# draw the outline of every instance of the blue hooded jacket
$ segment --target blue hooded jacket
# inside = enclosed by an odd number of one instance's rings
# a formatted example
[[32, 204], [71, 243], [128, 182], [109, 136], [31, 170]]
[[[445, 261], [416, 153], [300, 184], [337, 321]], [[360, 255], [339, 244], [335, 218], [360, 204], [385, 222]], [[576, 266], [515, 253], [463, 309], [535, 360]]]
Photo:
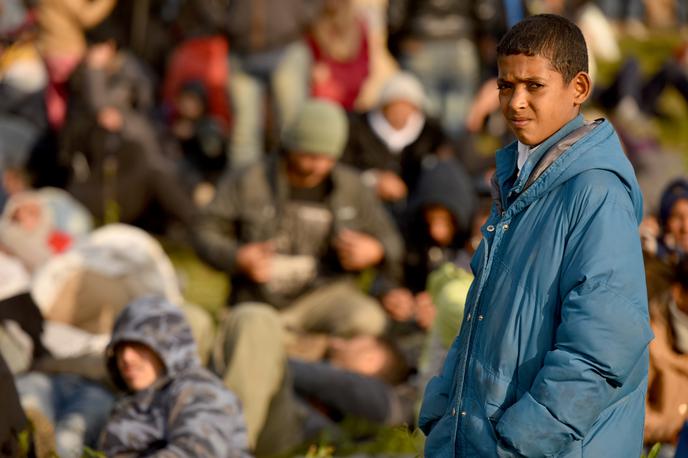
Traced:
[[648, 315], [644, 271], [638, 228], [642, 215], [642, 199], [636, 179], [612, 126], [602, 119], [586, 125], [579, 115], [534, 150], [516, 179], [517, 143], [498, 151], [495, 179], [495, 203], [490, 217], [482, 229], [484, 238], [472, 261], [475, 278], [467, 299], [462, 328], [448, 355], [441, 375], [432, 379], [427, 386], [419, 424], [427, 436], [425, 457], [639, 457], [642, 450], [645, 397], [648, 366], [647, 346], [652, 338]]

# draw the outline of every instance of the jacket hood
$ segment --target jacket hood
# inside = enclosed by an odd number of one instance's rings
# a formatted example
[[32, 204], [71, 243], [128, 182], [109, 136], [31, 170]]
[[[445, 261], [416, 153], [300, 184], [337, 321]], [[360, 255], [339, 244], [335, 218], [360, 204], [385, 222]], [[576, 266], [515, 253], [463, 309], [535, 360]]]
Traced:
[[165, 365], [167, 379], [173, 379], [175, 375], [192, 367], [200, 367], [200, 362], [191, 330], [180, 308], [161, 297], [150, 296], [138, 299], [128, 305], [119, 315], [114, 326], [111, 340], [106, 350], [106, 361], [109, 373], [115, 384], [124, 391], [128, 389], [118, 370], [114, 351], [117, 345], [124, 342], [134, 342], [146, 345], [156, 353]]
[[586, 124], [580, 114], [544, 142], [538, 148], [527, 160], [510, 191], [507, 190], [506, 181], [515, 173], [517, 157], [517, 143], [515, 142], [497, 152], [496, 190], [501, 201], [502, 209], [507, 207], [504, 203], [509, 196], [520, 194], [506, 211], [512, 214], [518, 213], [540, 197], [578, 175], [589, 170], [605, 170], [615, 174], [622, 182], [633, 204], [638, 224], [642, 220], [643, 210], [642, 195], [632, 166], [625, 155], [619, 139], [610, 121], [599, 119]]
[[476, 206], [476, 194], [470, 178], [461, 165], [456, 160], [451, 159], [447, 160], [435, 160], [428, 164], [426, 160], [410, 206], [411, 221], [422, 221], [422, 209], [430, 205], [439, 205], [448, 209], [454, 218], [459, 233], [466, 233], [469, 229], [472, 216]]

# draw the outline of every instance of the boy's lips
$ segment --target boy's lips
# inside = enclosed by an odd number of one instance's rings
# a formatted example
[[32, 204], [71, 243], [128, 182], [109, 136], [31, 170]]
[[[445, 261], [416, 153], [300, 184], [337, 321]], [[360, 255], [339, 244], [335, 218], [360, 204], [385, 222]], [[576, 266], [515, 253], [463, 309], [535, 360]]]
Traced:
[[514, 127], [523, 127], [527, 125], [530, 121], [530, 119], [526, 118], [512, 118], [511, 117], [510, 122]]

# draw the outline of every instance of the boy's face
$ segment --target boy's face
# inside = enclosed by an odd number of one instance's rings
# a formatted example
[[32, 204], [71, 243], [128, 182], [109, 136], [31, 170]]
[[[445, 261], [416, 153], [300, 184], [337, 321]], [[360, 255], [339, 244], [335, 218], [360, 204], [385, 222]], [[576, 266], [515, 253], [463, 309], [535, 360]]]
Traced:
[[147, 346], [143, 344], [135, 342], [126, 342], [117, 346], [116, 351], [116, 360], [118, 369], [121, 376], [129, 388], [133, 391], [138, 391], [146, 389], [154, 383], [165, 371], [164, 365], [158, 355]]
[[588, 75], [582, 71], [566, 84], [562, 74], [555, 70], [547, 58], [540, 56], [528, 56], [523, 54], [499, 56], [498, 62], [499, 74], [498, 81], [500, 105], [503, 114], [509, 126], [519, 141], [530, 146], [538, 145], [578, 115], [580, 105], [589, 97], [591, 83]]

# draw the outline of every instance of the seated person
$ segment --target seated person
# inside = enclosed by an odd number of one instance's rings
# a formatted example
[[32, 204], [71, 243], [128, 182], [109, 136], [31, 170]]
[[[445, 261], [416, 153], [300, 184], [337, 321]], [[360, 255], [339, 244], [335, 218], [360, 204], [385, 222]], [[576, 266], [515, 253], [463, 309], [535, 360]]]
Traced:
[[159, 455], [218, 458], [248, 457], [246, 432], [239, 404], [235, 396], [224, 388], [219, 380], [201, 366], [191, 331], [180, 309], [163, 299], [151, 296], [137, 300], [127, 306], [118, 318], [113, 329], [112, 338], [106, 350], [108, 370], [113, 383], [128, 394], [117, 402], [101, 436], [100, 449], [109, 457], [138, 457]]
[[346, 110], [350, 112], [354, 109], [356, 101], [370, 70], [369, 32], [365, 21], [358, 12], [352, 0], [325, 0], [320, 14], [313, 23], [307, 41], [313, 57], [312, 80], [312, 95], [317, 98], [325, 98], [338, 103]]
[[182, 180], [197, 204], [207, 204], [210, 199], [203, 196], [204, 191], [211, 198], [214, 187], [228, 164], [226, 152], [227, 128], [222, 119], [215, 116], [210, 112], [207, 88], [199, 81], [191, 81], [182, 85], [174, 99], [174, 109], [170, 123], [171, 134], [178, 143], [180, 150], [179, 167]]
[[368, 268], [378, 267], [391, 278], [399, 278], [402, 246], [398, 233], [376, 197], [362, 185], [359, 176], [347, 167], [336, 163], [346, 141], [347, 129], [346, 116], [341, 108], [329, 101], [313, 100], [305, 104], [294, 123], [283, 134], [284, 149], [280, 153], [229, 176], [219, 183], [215, 198], [204, 211], [195, 228], [195, 244], [201, 259], [230, 275], [231, 287], [230, 303], [234, 306], [246, 302], [266, 303], [280, 310], [280, 315], [289, 330], [296, 333], [319, 332], [346, 336], [360, 334], [377, 335], [385, 331], [386, 315], [376, 301], [362, 292], [353, 280], [355, 275]]
[[[382, 297], [382, 304], [394, 319], [401, 321], [410, 320], [427, 299], [426, 286], [429, 274], [443, 264], [454, 260], [468, 238], [469, 227], [476, 202], [476, 196], [470, 179], [459, 163], [453, 159], [444, 159], [428, 164], [423, 169], [417, 188], [416, 195], [410, 203], [404, 222], [404, 231], [407, 251], [404, 264], [405, 286], [394, 288]], [[425, 323], [426, 327], [430, 325], [431, 319]]]
[[674, 282], [676, 265], [683, 259], [688, 248], [688, 192], [688, 181], [682, 177], [670, 182], [661, 192], [661, 198], [656, 206], [657, 210], [644, 216], [640, 229], [648, 292], [649, 302], [663, 298]]
[[[92, 39], [83, 62], [71, 78], [72, 93], [67, 124], [62, 134], [60, 163], [71, 170], [66, 189], [87, 207], [98, 221], [107, 223], [120, 222], [135, 224], [156, 232], [163, 232], [167, 228], [159, 226], [170, 220], [186, 225], [190, 224], [194, 210], [193, 203], [179, 185], [173, 164], [164, 154], [151, 114], [153, 99], [152, 81], [141, 63], [118, 46], [117, 32], [104, 23], [91, 34]], [[157, 207], [162, 215], [152, 215], [151, 209]]]
[[673, 449], [686, 418], [688, 402], [688, 260], [683, 258], [676, 268], [672, 286], [663, 296], [657, 296], [650, 304], [651, 325], [655, 338], [650, 344], [650, 364], [644, 437], [646, 444], [651, 445], [657, 442], [663, 443], [663, 450]]
[[421, 172], [423, 160], [429, 155], [451, 156], [453, 152], [446, 137], [437, 121], [424, 113], [425, 96], [423, 88], [418, 80], [409, 73], [399, 73], [391, 78], [382, 89], [377, 108], [371, 111], [351, 116], [349, 139], [341, 161], [349, 164], [364, 172], [364, 182], [371, 188], [375, 190], [379, 198], [384, 201], [388, 209], [399, 219], [403, 212], [406, 200], [412, 198]]

